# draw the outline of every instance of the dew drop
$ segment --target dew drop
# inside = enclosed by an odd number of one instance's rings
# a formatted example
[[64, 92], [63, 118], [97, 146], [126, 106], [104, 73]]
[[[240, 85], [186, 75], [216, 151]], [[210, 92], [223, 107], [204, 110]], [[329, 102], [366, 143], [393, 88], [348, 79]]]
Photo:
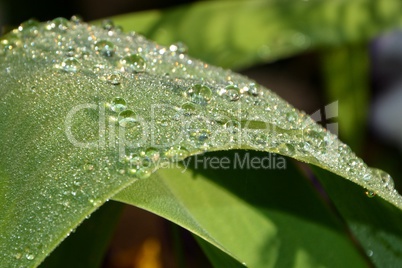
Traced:
[[187, 157], [188, 157], [190, 153], [189, 152], [185, 147], [179, 146], [177, 147], [172, 147], [168, 150], [165, 152], [165, 156], [170, 159], [174, 161], [179, 161], [183, 160]]
[[379, 169], [372, 169], [373, 173], [381, 180], [382, 186], [388, 190], [394, 190], [394, 182], [391, 176], [387, 173]]
[[372, 191], [366, 191], [365, 193], [367, 197], [372, 198], [376, 195], [376, 193]]
[[80, 64], [78, 60], [76, 58], [72, 57], [67, 57], [61, 64], [61, 69], [67, 72], [76, 72], [78, 69]]
[[278, 148], [279, 153], [286, 155], [294, 155], [295, 153], [295, 148], [294, 146], [290, 144], [283, 143], [279, 145]]
[[192, 130], [190, 133], [190, 137], [197, 140], [198, 141], [203, 142], [205, 141], [210, 137], [211, 133], [208, 129], [199, 129], [197, 130]]
[[152, 170], [148, 168], [141, 168], [137, 170], [136, 174], [135, 174], [137, 178], [141, 179], [145, 179], [150, 177], [152, 173]]
[[94, 206], [99, 206], [102, 202], [100, 200], [94, 199], [89, 199], [89, 202]]
[[21, 42], [20, 38], [13, 32], [8, 34], [6, 39], [1, 39], [0, 37], [0, 45], [3, 52], [6, 51], [12, 50], [17, 47], [21, 46], [22, 43]]
[[118, 118], [119, 125], [126, 128], [130, 128], [138, 124], [138, 121], [134, 118], [136, 117], [135, 113], [131, 110], [127, 110], [120, 112]]
[[372, 257], [374, 253], [372, 250], [367, 250], [367, 256]]
[[123, 111], [127, 108], [125, 99], [124, 99], [120, 97], [117, 97], [113, 99], [110, 104], [110, 110], [114, 112], [119, 113]]
[[146, 61], [143, 57], [138, 54], [134, 54], [127, 56], [123, 57], [120, 61], [120, 66], [123, 71], [132, 72], [134, 73], [143, 72], [146, 70]]
[[295, 122], [297, 120], [298, 116], [298, 115], [296, 111], [293, 110], [286, 113], [286, 120], [289, 122]]
[[248, 91], [247, 91], [249, 95], [256, 96], [260, 95], [259, 94], [258, 88], [257, 87], [255, 83], [250, 83], [248, 87]]
[[305, 142], [308, 142], [315, 147], [320, 147], [320, 149], [323, 150], [319, 152], [324, 153], [325, 153], [327, 148], [326, 149], [326, 145], [328, 145], [327, 133], [324, 131], [319, 131], [312, 129], [308, 128], [304, 128], [306, 129], [303, 129], [303, 138]]
[[[351, 159], [349, 160], [348, 160], [347, 164], [346, 171], [352, 170], [352, 171], [356, 168], [357, 162], [355, 159]], [[371, 175], [369, 174], [365, 174], [363, 178], [364, 180], [368, 180], [371, 179]]]
[[18, 28], [19, 31], [23, 32], [30, 29], [31, 28], [37, 28], [39, 26], [39, 22], [37, 20], [31, 19], [29, 20], [28, 20], [20, 24], [20, 26]]
[[23, 35], [28, 36], [33, 36], [38, 34], [38, 29], [39, 25], [40, 25], [38, 21], [33, 19], [30, 19], [20, 24], [20, 25], [18, 28], [18, 29]]
[[195, 114], [196, 110], [197, 109], [195, 104], [191, 102], [185, 102], [185, 103], [181, 105], [181, 109], [183, 110], [184, 114], [184, 115], [189, 116]]
[[47, 30], [51, 30], [66, 31], [67, 30], [69, 26], [69, 22], [67, 19], [60, 17], [58, 18], [56, 18], [51, 21], [50, 21], [46, 24], [46, 28]]
[[115, 85], [119, 85], [120, 84], [121, 76], [118, 72], [113, 72], [115, 73], [112, 73], [108, 75], [107, 75], [106, 79], [108, 83]]
[[13, 256], [17, 259], [21, 259], [22, 255], [21, 253], [17, 253]]
[[127, 174], [131, 176], [135, 176], [137, 172], [137, 169], [133, 168], [131, 168], [131, 167], [127, 169]]
[[73, 15], [70, 20], [72, 22], [76, 24], [78, 24], [82, 23], [83, 19], [78, 15]]
[[28, 253], [25, 255], [26, 259], [31, 260], [33, 260], [35, 257], [35, 255], [30, 253]]
[[240, 130], [241, 128], [241, 123], [239, 121], [235, 120], [229, 120], [225, 122], [223, 126], [224, 126], [225, 129], [229, 129], [230, 130], [234, 132], [232, 133], [237, 133], [239, 128]]
[[153, 163], [157, 162], [160, 158], [160, 152], [155, 148], [151, 147], [147, 149], [144, 154], [145, 158], [149, 159], [152, 163]]
[[363, 180], [366, 181], [372, 180], [371, 179], [371, 175], [370, 174], [366, 174], [363, 176]]
[[225, 89], [225, 94], [226, 98], [230, 101], [235, 101], [239, 100], [240, 96], [240, 89], [237, 87], [233, 85], [227, 85]]
[[206, 86], [198, 84], [196, 84], [187, 90], [186, 95], [190, 100], [191, 102], [196, 103], [201, 105], [205, 105], [210, 101], [212, 96], [212, 92], [210, 88]]
[[130, 166], [130, 168], [134, 170], [135, 169], [139, 169], [142, 165], [142, 158], [137, 155], [133, 156], [130, 156], [129, 162]]
[[169, 50], [172, 52], [175, 52], [181, 54], [186, 54], [188, 52], [188, 48], [187, 47], [184, 43], [180, 42], [176, 42], [178, 43], [175, 43], [169, 46]]
[[109, 31], [109, 30], [113, 30], [113, 29], [115, 26], [113, 21], [109, 19], [105, 19], [107, 20], [103, 20], [102, 23], [102, 28]]
[[94, 47], [96, 52], [99, 53], [104, 56], [110, 57], [114, 55], [116, 50], [115, 46], [112, 42], [105, 40], [100, 40], [96, 42]]

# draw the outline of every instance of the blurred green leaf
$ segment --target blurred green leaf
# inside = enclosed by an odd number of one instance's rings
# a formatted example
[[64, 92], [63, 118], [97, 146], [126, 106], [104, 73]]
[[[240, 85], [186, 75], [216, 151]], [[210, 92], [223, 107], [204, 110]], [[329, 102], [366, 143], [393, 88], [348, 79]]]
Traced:
[[326, 110], [327, 119], [336, 119], [339, 123], [338, 127], [340, 136], [354, 151], [359, 152], [363, 144], [366, 130], [366, 123], [368, 107], [369, 83], [369, 56], [366, 44], [356, 44], [352, 45], [348, 45], [322, 51], [321, 55], [325, 86], [328, 99], [337, 101], [337, 105], [332, 111]]
[[136, 31], [159, 43], [166, 45], [179, 41], [184, 42], [189, 48], [190, 55], [220, 66], [238, 69], [247, 67], [257, 63], [271, 61], [297, 54], [306, 50], [321, 47], [336, 46], [348, 43], [361, 43], [370, 39], [381, 31], [401, 26], [402, 18], [399, 11], [402, 7], [402, 2], [398, 0], [384, 0], [380, 1], [364, 0], [349, 1], [347, 0], [329, 1], [314, 0], [306, 1], [255, 0], [247, 1], [202, 1], [166, 10], [150, 11], [117, 16], [112, 18], [115, 23], [122, 26], [125, 31]]
[[[290, 160], [280, 156], [250, 151], [230, 151], [213, 153], [192, 157], [185, 161], [192, 169], [187, 170], [183, 167], [174, 169], [160, 169], [151, 178], [137, 182], [117, 194], [113, 199], [143, 208], [170, 220], [184, 227], [250, 267], [367, 267], [367, 263], [355, 247], [341, 223], [317, 195], [309, 184], [295, 168]], [[232, 166], [237, 160], [247, 158], [271, 159], [272, 169], [216, 169], [210, 168], [204, 169], [202, 165], [206, 159], [228, 159]], [[215, 267], [233, 267], [222, 260], [222, 256], [201, 242]], [[286, 169], [275, 169], [274, 161], [286, 161]]]

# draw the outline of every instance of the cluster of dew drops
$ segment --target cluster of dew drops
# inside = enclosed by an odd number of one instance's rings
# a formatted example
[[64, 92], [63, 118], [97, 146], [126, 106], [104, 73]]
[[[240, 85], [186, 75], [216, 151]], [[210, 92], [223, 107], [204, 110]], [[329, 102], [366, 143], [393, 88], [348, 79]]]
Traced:
[[[146, 47], [140, 45], [135, 53], [127, 47], [120, 54], [112, 38], [121, 33], [122, 29], [109, 20], [105, 20], [101, 25], [109, 38], [98, 39], [91, 34], [87, 40], [92, 42], [91, 47], [70, 42], [63, 37], [69, 29], [82, 24], [81, 18], [74, 16], [69, 20], [62, 18], [57, 18], [44, 24], [44, 25], [35, 20], [26, 21], [0, 41], [0, 55], [17, 53], [19, 48], [25, 48], [25, 53], [33, 59], [46, 58], [46, 54], [42, 53], [40, 49], [33, 49], [41, 46], [40, 39], [36, 39], [42, 31], [53, 33], [54, 40], [60, 48], [55, 52], [59, 57], [52, 59], [53, 68], [72, 75], [80, 71], [82, 66], [81, 61], [91, 60], [90, 54], [94, 52], [106, 61], [94, 64], [93, 72], [97, 73], [99, 79], [115, 86], [119, 86], [125, 77], [132, 77], [142, 73], [155, 71], [156, 67], [161, 61], [160, 56], [175, 56], [182, 61], [187, 51], [186, 47], [182, 42], [175, 43], [166, 48], [157, 46], [157, 51], [151, 51], [159, 57], [147, 60], [145, 56], [151, 53]], [[161, 158], [173, 161], [180, 161], [191, 154], [184, 146], [171, 146], [162, 152], [154, 148], [147, 148], [136, 154], [131, 154], [125, 158], [125, 168], [119, 168], [117, 172], [128, 174], [140, 178], [147, 178], [156, 167], [155, 165]], [[205, 107], [211, 100], [213, 96], [213, 89], [201, 83], [195, 83], [180, 93], [186, 100], [179, 108], [185, 115], [190, 116], [200, 107]], [[126, 100], [120, 97], [116, 97], [107, 104], [108, 110], [113, 114], [109, 120], [115, 120], [118, 125], [126, 129], [135, 129], [138, 125], [135, 112], [127, 107]], [[219, 89], [218, 95], [232, 102], [238, 101], [245, 90], [251, 96], [259, 95], [257, 87], [254, 83], [250, 83], [241, 90], [230, 81], [227, 86]], [[185, 64], [175, 61], [168, 73], [182, 75], [180, 72], [186, 72]], [[202, 141], [206, 140], [209, 134], [209, 130], [200, 130], [190, 136]], [[132, 32], [131, 36], [141, 39], [141, 37]], [[208, 64], [202, 64], [202, 68], [208, 68]], [[192, 64], [192, 60], [187, 60], [186, 64]], [[166, 71], [166, 78], [170, 77]], [[185, 78], [193, 78], [192, 75]], [[109, 61], [113, 61], [112, 66]]]
[[[125, 77], [132, 77], [142, 73], [159, 71], [163, 57], [177, 58], [172, 67], [163, 71], [167, 79], [172, 76], [194, 79], [196, 77], [186, 70], [186, 65], [193, 65], [193, 60], [185, 56], [187, 49], [181, 42], [165, 47], [155, 45], [153, 51], [149, 51], [146, 47], [140, 45], [135, 53], [127, 47], [117, 55], [118, 46], [108, 39], [98, 39], [90, 34], [87, 41], [92, 41], [91, 47], [85, 46], [76, 47], [74, 43], [57, 42], [63, 48], [55, 52], [65, 57], [59, 62], [55, 61], [53, 67], [67, 73], [73, 74], [79, 71], [82, 65], [80, 61], [90, 60], [89, 55], [94, 52], [105, 59], [105, 63], [96, 63], [93, 71], [99, 73], [99, 78], [112, 85], [119, 86]], [[213, 70], [208, 70], [208, 65], [197, 63], [196, 70], [211, 78], [212, 86], [201, 82], [194, 83], [181, 93], [185, 98], [185, 102], [178, 107], [187, 115], [194, 114], [199, 107], [205, 108], [213, 98], [219, 96], [232, 103], [242, 100], [264, 107], [264, 112], [271, 113], [272, 122], [280, 124], [296, 124], [302, 115], [294, 109], [285, 105], [271, 93], [272, 103], [266, 102], [267, 96], [261, 98], [266, 92], [261, 90], [256, 84], [244, 79], [239, 78], [237, 83], [232, 80], [232, 74], [229, 70], [224, 78]], [[55, 37], [62, 39], [65, 32], [72, 27], [82, 25], [81, 19], [75, 15], [69, 20], [62, 18], [57, 18], [42, 25], [33, 19], [23, 23], [0, 40], [0, 57], [16, 51], [20, 47], [28, 48], [35, 45], [40, 46], [40, 40], [35, 41], [35, 37], [44, 29], [55, 33]], [[342, 160], [342, 152], [339, 156], [340, 162], [336, 167], [329, 165], [341, 173], [354, 176], [361, 185], [369, 185], [381, 191], [385, 190], [397, 196], [394, 183], [390, 175], [380, 170], [368, 168], [358, 157], [352, 157], [348, 160]], [[154, 168], [152, 164], [157, 162], [161, 157], [179, 160], [191, 155], [188, 149], [177, 145], [162, 152], [154, 148], [146, 148], [135, 156], [128, 156], [126, 160], [127, 164], [124, 169], [118, 169], [120, 173], [131, 174], [140, 178], [148, 177]], [[116, 123], [126, 128], [136, 127], [135, 113], [126, 107], [126, 101], [122, 98], [117, 97], [109, 102], [110, 112], [115, 113]], [[123, 30], [109, 21], [104, 21], [102, 27], [109, 37], [117, 38]], [[296, 155], [295, 151], [302, 152], [308, 143], [302, 142], [292, 144], [288, 143], [285, 147], [287, 153]], [[313, 142], [318, 145], [329, 136], [324, 130], [310, 131]], [[35, 59], [43, 56], [39, 50], [28, 49], [31, 58]], [[208, 138], [208, 132], [204, 131], [196, 138], [204, 140]], [[128, 35], [132, 40], [144, 38], [134, 33]], [[371, 197], [375, 196], [376, 191], [366, 191], [367, 196]], [[115, 63], [112, 69], [107, 62], [108, 59], [113, 59]], [[349, 149], [341, 145], [339, 151], [345, 150], [344, 154], [348, 154]], [[264, 147], [267, 143], [267, 138], [263, 138]], [[144, 169], [140, 167], [145, 165], [150, 168]], [[327, 156], [329, 162], [333, 156]], [[213, 86], [225, 84], [226, 86]]]

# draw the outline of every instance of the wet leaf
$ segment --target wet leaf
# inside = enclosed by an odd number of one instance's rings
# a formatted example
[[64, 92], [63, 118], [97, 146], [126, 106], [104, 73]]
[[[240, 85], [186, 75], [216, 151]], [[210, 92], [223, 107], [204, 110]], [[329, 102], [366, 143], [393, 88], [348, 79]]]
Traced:
[[137, 180], [149, 178], [156, 169], [174, 164], [188, 156], [204, 152], [234, 149], [250, 149], [281, 154], [327, 169], [375, 193], [397, 207], [402, 208], [402, 197], [394, 190], [392, 179], [384, 172], [370, 168], [345, 145], [303, 113], [298, 111], [275, 94], [252, 81], [231, 71], [212, 66], [187, 56], [184, 51], [158, 45], [137, 34], [122, 34], [118, 28], [100, 28], [83, 23], [74, 18], [70, 21], [58, 18], [46, 23], [26, 22], [0, 40], [0, 218], [0, 257], [5, 267], [29, 267], [38, 265], [83, 219], [114, 195]]
[[402, 232], [400, 210], [381, 199], [376, 196], [372, 196], [372, 198], [367, 198], [367, 193], [357, 186], [347, 181], [332, 173], [317, 168], [313, 168], [314, 172], [322, 183], [331, 199], [339, 212], [345, 220], [351, 231], [362, 246], [367, 256], [369, 257], [376, 267], [398, 267], [402, 262]]

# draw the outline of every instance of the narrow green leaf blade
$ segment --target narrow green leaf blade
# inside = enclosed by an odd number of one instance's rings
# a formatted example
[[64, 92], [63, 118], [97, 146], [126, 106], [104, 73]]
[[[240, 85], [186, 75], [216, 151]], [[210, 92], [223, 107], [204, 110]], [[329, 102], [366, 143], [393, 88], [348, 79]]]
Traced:
[[[193, 169], [186, 170], [185, 166], [173, 169], [159, 169], [151, 178], [137, 182], [117, 194], [114, 199], [151, 211], [178, 224], [191, 231], [250, 267], [341, 267], [347, 265], [355, 267], [368, 267], [366, 263], [348, 236], [340, 221], [334, 217], [316, 194], [308, 182], [303, 179], [290, 160], [283, 157], [264, 153], [236, 151], [238, 152], [222, 152], [189, 158], [183, 163]], [[204, 170], [204, 164], [209, 161], [218, 163], [217, 159], [230, 163], [231, 167], [243, 163], [251, 163], [257, 159], [263, 159], [266, 163], [271, 162], [271, 169], [247, 169], [246, 167], [234, 169], [221, 168], [215, 169], [210, 167]], [[215, 251], [211, 260], [219, 268], [222, 260]], [[287, 169], [279, 168], [284, 162]], [[206, 253], [212, 253], [210, 248]]]
[[369, 198], [361, 188], [327, 171], [313, 167], [314, 172], [320, 180], [340, 214], [344, 217], [350, 229], [362, 246], [376, 267], [397, 267], [401, 266], [402, 260], [402, 235], [401, 212], [393, 206], [378, 197]]

